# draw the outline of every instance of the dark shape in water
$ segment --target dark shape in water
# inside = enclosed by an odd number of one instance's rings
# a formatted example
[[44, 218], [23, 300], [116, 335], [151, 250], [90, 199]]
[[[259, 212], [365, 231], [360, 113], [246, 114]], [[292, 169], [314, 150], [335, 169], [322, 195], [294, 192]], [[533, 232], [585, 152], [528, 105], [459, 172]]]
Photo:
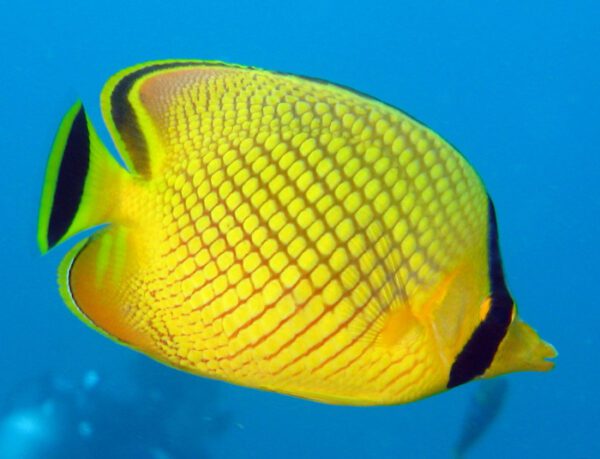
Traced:
[[464, 424], [455, 449], [455, 458], [460, 459], [465, 457], [467, 453], [481, 438], [489, 429], [492, 424], [499, 414], [505, 402], [508, 389], [508, 383], [506, 379], [502, 378], [500, 379], [484, 380], [479, 382], [479, 385], [476, 390], [472, 395], [467, 411]]

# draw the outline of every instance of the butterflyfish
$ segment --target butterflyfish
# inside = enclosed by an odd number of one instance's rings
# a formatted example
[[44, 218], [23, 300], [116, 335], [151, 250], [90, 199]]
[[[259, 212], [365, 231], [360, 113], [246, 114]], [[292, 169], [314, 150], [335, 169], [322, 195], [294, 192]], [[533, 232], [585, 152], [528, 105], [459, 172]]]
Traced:
[[356, 91], [321, 80], [212, 61], [170, 60], [146, 63], [123, 70], [109, 79], [101, 94], [101, 111], [122, 163], [110, 155], [79, 101], [68, 111], [60, 125], [49, 157], [39, 214], [38, 243], [42, 253], [84, 230], [96, 229], [67, 253], [59, 268], [60, 291], [66, 304], [83, 322], [116, 341], [171, 366], [203, 376], [328, 403], [356, 405], [398, 404], [415, 400], [473, 380], [521, 370], [549, 370], [556, 351], [519, 318], [503, 274], [494, 207], [478, 175], [465, 159], [435, 132], [398, 109]]

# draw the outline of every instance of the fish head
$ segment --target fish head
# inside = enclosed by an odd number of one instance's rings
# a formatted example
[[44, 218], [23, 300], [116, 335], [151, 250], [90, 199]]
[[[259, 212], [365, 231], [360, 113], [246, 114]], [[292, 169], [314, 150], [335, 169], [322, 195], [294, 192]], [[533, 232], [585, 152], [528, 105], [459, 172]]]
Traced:
[[557, 351], [552, 345], [543, 340], [533, 328], [519, 318], [515, 312], [506, 334], [499, 347], [490, 366], [484, 374], [484, 377], [492, 377], [511, 372], [522, 371], [548, 371], [554, 367], [554, 361], [548, 360], [557, 357]]

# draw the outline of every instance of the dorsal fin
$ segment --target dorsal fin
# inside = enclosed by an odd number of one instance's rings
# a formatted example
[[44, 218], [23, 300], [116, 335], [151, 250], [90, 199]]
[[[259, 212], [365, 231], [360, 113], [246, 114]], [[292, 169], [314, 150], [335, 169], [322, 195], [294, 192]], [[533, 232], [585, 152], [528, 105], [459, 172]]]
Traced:
[[103, 116], [113, 139], [128, 168], [133, 172], [143, 177], [150, 177], [154, 168], [160, 163], [163, 150], [164, 123], [171, 103], [181, 89], [189, 86], [190, 81], [183, 78], [157, 78], [164, 75], [173, 75], [190, 68], [211, 66], [240, 68], [244, 67], [213, 61], [175, 60], [149, 62], [131, 67], [116, 74], [106, 83], [101, 95], [101, 101]]

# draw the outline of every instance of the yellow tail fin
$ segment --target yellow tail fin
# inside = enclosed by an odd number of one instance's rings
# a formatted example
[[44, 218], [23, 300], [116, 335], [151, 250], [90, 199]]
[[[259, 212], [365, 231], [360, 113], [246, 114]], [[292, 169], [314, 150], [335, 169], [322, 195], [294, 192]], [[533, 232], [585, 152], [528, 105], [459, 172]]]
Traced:
[[85, 112], [80, 101], [72, 106], [63, 119], [56, 135], [47, 166], [38, 223], [38, 244], [42, 253], [81, 231], [110, 221], [115, 204], [119, 202], [118, 195], [121, 182], [126, 173], [110, 154], [97, 135]]

